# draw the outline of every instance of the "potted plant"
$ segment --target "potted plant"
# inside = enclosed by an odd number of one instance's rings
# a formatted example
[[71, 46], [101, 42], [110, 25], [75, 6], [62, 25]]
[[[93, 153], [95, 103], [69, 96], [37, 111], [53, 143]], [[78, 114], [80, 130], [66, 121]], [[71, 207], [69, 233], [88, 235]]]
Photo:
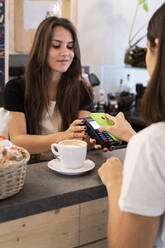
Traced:
[[146, 48], [139, 47], [138, 44], [146, 35], [147, 34], [144, 34], [139, 38], [135, 40], [135, 39], [140, 32], [145, 26], [147, 24], [142, 25], [136, 32], [137, 33], [133, 34], [133, 31], [136, 19], [137, 14], [140, 6], [147, 12], [148, 11], [148, 7], [147, 0], [138, 0], [138, 2], [135, 11], [129, 34], [128, 42], [129, 46], [125, 54], [125, 64], [131, 65], [137, 67], [146, 67], [145, 59], [146, 55]]

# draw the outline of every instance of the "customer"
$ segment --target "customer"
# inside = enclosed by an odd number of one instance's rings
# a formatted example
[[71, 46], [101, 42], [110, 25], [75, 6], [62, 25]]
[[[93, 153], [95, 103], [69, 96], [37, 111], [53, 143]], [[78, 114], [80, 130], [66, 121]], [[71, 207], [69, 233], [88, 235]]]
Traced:
[[[25, 80], [20, 78], [9, 81], [5, 87], [4, 98], [4, 107], [11, 112], [12, 118], [8, 126], [10, 138], [12, 142], [27, 149], [32, 154], [42, 154], [41, 159], [45, 159], [50, 151], [50, 145], [65, 139], [85, 139], [86, 135], [85, 131], [85, 126], [79, 126], [83, 123], [77, 118], [88, 116], [92, 102], [92, 91], [82, 78], [81, 73], [81, 66], [79, 46], [75, 29], [72, 23], [68, 19], [53, 17], [49, 17], [41, 22], [36, 32], [34, 40], [28, 59], [25, 74]], [[47, 159], [51, 157], [49, 155]]]
[[147, 36], [148, 40], [147, 45], [148, 46], [146, 60], [148, 70], [151, 78], [144, 95], [142, 106], [143, 113], [146, 120], [151, 125], [141, 131], [132, 137], [129, 142], [124, 163], [124, 170], [119, 159], [115, 157], [110, 158], [101, 167], [98, 172], [107, 189], [109, 201], [109, 210], [108, 231], [109, 247], [114, 248], [148, 248], [154, 247], [165, 248], [165, 158], [165, 72], [165, 2], [155, 13], [152, 17], [149, 23]]

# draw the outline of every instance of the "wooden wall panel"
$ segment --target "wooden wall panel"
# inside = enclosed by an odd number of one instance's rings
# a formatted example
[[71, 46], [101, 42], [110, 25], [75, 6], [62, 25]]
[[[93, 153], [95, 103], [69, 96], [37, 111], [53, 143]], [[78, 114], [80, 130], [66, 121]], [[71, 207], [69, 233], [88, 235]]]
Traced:
[[0, 247], [7, 248], [55, 248], [69, 248], [78, 246], [79, 240], [79, 206], [77, 205], [69, 207], [56, 211], [51, 211], [44, 213], [32, 216], [27, 217], [12, 221], [7, 222], [0, 224]]
[[[9, 52], [10, 54], [19, 53], [28, 53], [31, 47], [34, 36], [36, 29], [24, 30], [24, 18], [23, 14], [24, 6], [24, 0], [10, 0], [9, 3]], [[67, 18], [71, 20], [74, 24], [76, 27], [77, 25], [77, 1], [79, 0], [62, 0], [62, 7], [63, 5], [62, 12], [62, 16]], [[40, 2], [45, 0], [28, 0], [31, 1], [36, 1]], [[55, 1], [53, 0], [46, 0], [48, 1]]]
[[108, 202], [107, 198], [102, 198], [100, 199], [81, 204], [80, 207], [80, 245], [92, 242], [92, 241], [102, 239], [107, 237], [107, 229], [108, 209]]
[[71, 15], [71, 0], [62, 0], [62, 16], [68, 19], [70, 19]]
[[[24, 30], [24, 0], [15, 0], [11, 0], [10, 5], [10, 14], [9, 19], [12, 21], [8, 24], [11, 25], [10, 29], [15, 30], [11, 32], [10, 41], [10, 52], [13, 53], [28, 53], [31, 47], [34, 36], [36, 30], [34, 29]], [[62, 16], [71, 20], [72, 18], [73, 20], [73, 22], [76, 26], [77, 20], [77, 0], [62, 0]], [[39, 2], [43, 0], [28, 0], [31, 1], [37, 1]], [[55, 1], [53, 0], [46, 0], [49, 1]], [[14, 27], [12, 27], [13, 25], [13, 21], [14, 23]], [[71, 12], [72, 13], [72, 17], [71, 19]], [[12, 12], [14, 12], [14, 16], [13, 14]]]
[[100, 241], [99, 241], [88, 244], [86, 244], [80, 247], [83, 248], [108, 248], [107, 239], [105, 239]]
[[0, 247], [7, 248], [75, 248], [107, 248], [107, 218], [108, 202], [106, 197], [101, 199], [95, 200], [88, 202], [60, 209], [61, 210], [55, 210], [23, 218], [7, 222], [0, 223]]
[[14, 45], [14, 0], [9, 0], [8, 6], [9, 8], [8, 14], [9, 16], [9, 52], [10, 54], [14, 53], [15, 50]]

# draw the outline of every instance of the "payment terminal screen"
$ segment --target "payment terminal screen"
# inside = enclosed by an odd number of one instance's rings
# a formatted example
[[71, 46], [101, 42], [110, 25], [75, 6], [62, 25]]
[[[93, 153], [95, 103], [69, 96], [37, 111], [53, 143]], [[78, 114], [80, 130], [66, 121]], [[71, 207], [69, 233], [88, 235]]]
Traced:
[[92, 127], [96, 130], [100, 128], [100, 125], [94, 120], [92, 120], [89, 122]]

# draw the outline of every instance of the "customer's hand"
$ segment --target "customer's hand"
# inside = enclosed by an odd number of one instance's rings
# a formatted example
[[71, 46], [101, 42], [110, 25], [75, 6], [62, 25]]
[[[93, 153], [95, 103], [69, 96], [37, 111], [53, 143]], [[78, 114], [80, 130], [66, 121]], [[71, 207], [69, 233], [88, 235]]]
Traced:
[[121, 184], [122, 180], [122, 173], [123, 167], [120, 161], [121, 160], [116, 157], [111, 157], [99, 168], [98, 173], [103, 183], [107, 188], [108, 189], [110, 189], [113, 184], [117, 183]]
[[117, 138], [124, 141], [128, 142], [131, 137], [137, 133], [133, 130], [133, 129], [129, 123], [125, 118], [123, 113], [121, 112], [119, 112], [115, 117], [108, 114], [106, 114], [106, 115], [108, 119], [113, 121], [114, 123], [114, 125], [112, 126], [101, 126], [99, 129], [99, 131], [106, 131], [110, 133]]
[[78, 119], [74, 121], [70, 124], [70, 125], [68, 129], [65, 132], [66, 137], [67, 135], [67, 139], [81, 139], [81, 140], [86, 138], [87, 136], [86, 130], [87, 130], [86, 126], [84, 125], [83, 124], [82, 120], [78, 120]]

